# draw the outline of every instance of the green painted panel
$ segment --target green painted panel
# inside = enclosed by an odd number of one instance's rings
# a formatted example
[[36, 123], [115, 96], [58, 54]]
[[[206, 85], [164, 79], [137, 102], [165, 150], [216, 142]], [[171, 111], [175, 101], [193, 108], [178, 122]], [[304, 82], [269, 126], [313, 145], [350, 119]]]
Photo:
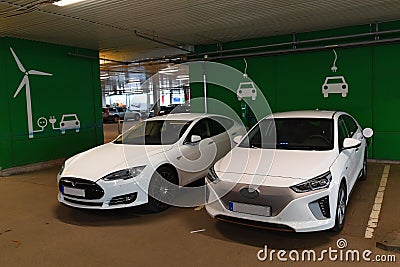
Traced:
[[[4, 64], [0, 64], [0, 114], [2, 114], [2, 119], [0, 125], [0, 169], [6, 168], [12, 165], [12, 158], [11, 160], [12, 151], [11, 142], [10, 130], [9, 108], [10, 110], [9, 101], [7, 101], [8, 92], [7, 87], [4, 86], [4, 82], [7, 78], [5, 73], [6, 65]], [[4, 63], [5, 52], [2, 48], [3, 44], [3, 39], [0, 39], [0, 61]]]
[[[338, 72], [334, 72], [330, 69], [333, 65], [334, 55], [332, 51], [315, 52], [307, 53], [286, 55], [277, 57], [276, 72], [277, 85], [276, 90], [276, 111], [311, 109], [339, 110], [348, 112], [354, 116], [364, 127], [368, 126], [372, 126], [372, 68], [371, 48], [358, 48], [354, 49], [341, 49], [336, 51], [338, 56], [336, 64]], [[328, 98], [323, 96], [322, 89], [326, 77], [335, 77], [344, 77], [344, 81], [348, 84], [348, 92], [345, 98], [340, 94], [328, 94]]]
[[399, 75], [400, 69], [397, 62], [400, 62], [400, 44], [395, 44], [393, 45], [387, 45], [374, 48], [374, 72], [373, 81], [374, 89], [373, 93], [374, 113], [374, 125], [375, 131], [382, 132], [400, 132], [400, 123], [398, 123], [398, 114], [400, 114], [400, 86]]
[[[363, 47], [336, 49], [338, 57], [336, 64], [338, 71], [334, 73], [331, 69], [334, 58], [333, 50], [300, 53], [293, 50], [293, 53], [251, 58], [247, 58], [249, 63], [248, 70], [249, 75], [259, 86], [261, 90], [268, 100], [274, 112], [281, 111], [305, 109], [319, 109], [342, 110], [352, 114], [360, 123], [364, 127], [372, 127], [375, 132], [369, 151], [369, 156], [373, 158], [399, 160], [400, 156], [400, 123], [397, 123], [400, 103], [400, 81], [397, 74], [399, 70], [397, 64], [400, 60], [400, 44], [388, 44]], [[293, 35], [276, 36], [230, 42], [217, 46], [213, 44], [196, 47], [196, 51], [215, 51], [219, 49], [242, 48], [293, 41]], [[303, 40], [364, 33], [375, 31], [375, 24], [332, 29], [296, 34], [296, 40]], [[322, 93], [322, 86], [325, 81], [325, 77], [343, 76], [350, 89], [345, 98], [340, 94], [330, 94], [326, 99]], [[350, 42], [359, 42], [365, 40], [374, 40], [375, 36], [350, 38], [319, 43], [301, 44], [296, 48], [303, 48], [309, 46], [323, 46], [327, 48], [339, 43]], [[379, 30], [398, 30], [400, 26], [400, 21], [379, 23]], [[219, 62], [230, 65], [240, 70], [244, 68], [243, 59], [235, 59], [233, 60], [223, 60]], [[292, 49], [291, 45], [283, 45], [275, 48], [269, 47], [250, 51], [254, 52], [269, 51], [283, 49]], [[222, 92], [218, 97], [225, 100], [228, 104], [233, 106], [237, 104], [236, 100], [225, 97]], [[380, 40], [399, 37], [398, 32], [387, 35], [381, 35]], [[224, 55], [230, 55], [234, 53], [248, 53], [249, 50], [232, 52]]]
[[400, 141], [399, 143], [400, 137], [400, 133], [387, 133], [375, 132], [374, 137], [373, 143], [374, 151], [374, 158], [378, 159], [391, 160], [400, 160]]
[[[2, 95], [10, 107], [7, 113], [8, 119], [8, 124], [4, 131], [12, 138], [7, 140], [2, 137], [1, 142], [11, 146], [11, 162], [1, 163], [5, 168], [39, 162], [59, 158], [67, 157], [102, 143], [103, 139], [101, 116], [101, 93], [99, 77], [99, 61], [81, 57], [71, 56], [71, 53], [85, 55], [91, 57], [98, 57], [97, 51], [69, 47], [11, 38], [1, 38], [1, 54], [4, 62], [1, 81]], [[17, 60], [19, 60], [26, 71], [34, 70], [47, 73], [52, 75], [44, 75], [40, 73], [31, 72], [28, 77], [18, 68]], [[13, 50], [18, 59], [15, 59], [10, 48]], [[32, 124], [28, 124], [31, 112]], [[21, 90], [17, 90], [21, 84]]]

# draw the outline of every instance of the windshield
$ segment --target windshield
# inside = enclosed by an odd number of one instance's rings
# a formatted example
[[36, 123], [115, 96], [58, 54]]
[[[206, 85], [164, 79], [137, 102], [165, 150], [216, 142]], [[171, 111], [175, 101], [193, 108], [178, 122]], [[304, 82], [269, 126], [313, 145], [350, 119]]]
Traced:
[[146, 145], [167, 145], [172, 144], [178, 141], [184, 133], [191, 123], [191, 121], [175, 120], [153, 120], [141, 122], [136, 125], [123, 134], [113, 142], [119, 144]]
[[279, 119], [264, 119], [251, 130], [248, 135], [239, 146], [242, 147], [260, 148], [269, 149], [300, 150], [329, 150], [333, 149], [333, 119], [311, 118], [281, 118]]

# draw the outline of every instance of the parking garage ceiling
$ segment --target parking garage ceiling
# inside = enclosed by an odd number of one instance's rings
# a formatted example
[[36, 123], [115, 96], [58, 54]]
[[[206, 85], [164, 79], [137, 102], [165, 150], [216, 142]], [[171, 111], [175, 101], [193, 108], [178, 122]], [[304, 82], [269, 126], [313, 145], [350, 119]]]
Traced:
[[89, 0], [63, 7], [53, 5], [51, 0], [28, 1], [20, 0], [16, 1], [0, 1], [0, 35], [100, 50], [101, 57], [122, 61], [129, 61], [166, 55], [181, 54], [182, 50], [174, 48], [140, 37], [143, 36], [190, 50], [193, 45], [222, 42], [300, 32], [394, 20], [400, 19], [400, 1], [396, 0], [272, 0], [268, 1], [260, 0], [221, 0], [217, 1], [205, 0], [190, 1], [176, 0], [148, 0], [144, 1], [130, 0]]

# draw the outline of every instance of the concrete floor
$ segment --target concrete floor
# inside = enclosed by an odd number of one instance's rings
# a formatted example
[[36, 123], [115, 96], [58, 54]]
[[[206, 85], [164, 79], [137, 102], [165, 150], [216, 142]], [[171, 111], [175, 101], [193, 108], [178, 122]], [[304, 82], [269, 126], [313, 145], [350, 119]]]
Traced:
[[[347, 249], [371, 250], [374, 255], [379, 254], [384, 255], [395, 254], [400, 261], [400, 254], [389, 252], [376, 248], [376, 241], [387, 238], [388, 233], [396, 232], [400, 226], [398, 198], [400, 194], [400, 165], [391, 164], [391, 168], [379, 223], [373, 239], [365, 239], [364, 234], [384, 167], [383, 163], [370, 163], [367, 180], [359, 183], [351, 197], [347, 212], [346, 225], [341, 233], [324, 232], [301, 234], [277, 232], [245, 227], [216, 221], [209, 217], [204, 209], [196, 211], [192, 208], [171, 208], [160, 214], [149, 214], [140, 208], [109, 211], [92, 211], [73, 209], [59, 204], [56, 197], [57, 193], [56, 176], [59, 168], [52, 168], [27, 174], [16, 175], [0, 179], [0, 266], [194, 266], [248, 266], [261, 265], [286, 266], [295, 262], [281, 262], [277, 260], [261, 262], [257, 260], [257, 252], [266, 245], [270, 249], [299, 250], [312, 249], [319, 252], [330, 247], [337, 249], [336, 241], [340, 238], [345, 238], [348, 244]], [[318, 266], [324, 264], [333, 264], [326, 256], [324, 262], [296, 262], [295, 266]], [[365, 262], [347, 262], [338, 260], [334, 263], [343, 266], [366, 266]], [[384, 263], [370, 262], [371, 266], [398, 266], [398, 263]], [[105, 126], [105, 132], [113, 133], [113, 128], [117, 124], [109, 124]], [[205, 232], [190, 234], [191, 230], [206, 229]], [[107, 133], [106, 138], [112, 139]]]

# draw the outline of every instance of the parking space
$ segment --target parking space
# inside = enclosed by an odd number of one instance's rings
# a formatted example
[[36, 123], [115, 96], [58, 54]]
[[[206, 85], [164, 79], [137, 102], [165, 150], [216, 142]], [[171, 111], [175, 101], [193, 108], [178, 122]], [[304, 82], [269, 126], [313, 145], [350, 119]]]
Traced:
[[[251, 266], [255, 264], [281, 266], [288, 264], [277, 259], [261, 261], [257, 258], [257, 253], [266, 246], [270, 250], [314, 250], [318, 253], [327, 248], [337, 249], [337, 240], [345, 238], [348, 249], [371, 250], [373, 255], [380, 254], [386, 255], [390, 253], [377, 248], [374, 243], [385, 235], [396, 230], [399, 224], [396, 196], [399, 192], [397, 186], [400, 175], [400, 165], [392, 165], [388, 186], [381, 215], [383, 219], [379, 224], [375, 238], [365, 239], [364, 234], [384, 165], [380, 163], [370, 163], [367, 180], [359, 183], [352, 195], [347, 214], [346, 224], [342, 232], [338, 234], [328, 231], [312, 233], [288, 233], [251, 228], [217, 221], [208, 216], [205, 209], [196, 210], [192, 208], [171, 208], [160, 214], [150, 214], [141, 208], [106, 211], [92, 211], [73, 209], [59, 204], [56, 197], [57, 189], [55, 178], [59, 168], [55, 168], [0, 179], [1, 212], [0, 231], [0, 266], [113, 266], [117, 263], [123, 266], [176, 266], [177, 264], [185, 266], [217, 266], [231, 264], [238, 266]], [[351, 263], [356, 266], [366, 266], [364, 261]], [[308, 266], [315, 262], [298, 262]], [[347, 265], [344, 261], [335, 260], [340, 264]], [[196, 233], [189, 232], [204, 229], [204, 231]], [[326, 255], [324, 262], [331, 262]], [[389, 266], [395, 266], [395, 263], [385, 263]]]

